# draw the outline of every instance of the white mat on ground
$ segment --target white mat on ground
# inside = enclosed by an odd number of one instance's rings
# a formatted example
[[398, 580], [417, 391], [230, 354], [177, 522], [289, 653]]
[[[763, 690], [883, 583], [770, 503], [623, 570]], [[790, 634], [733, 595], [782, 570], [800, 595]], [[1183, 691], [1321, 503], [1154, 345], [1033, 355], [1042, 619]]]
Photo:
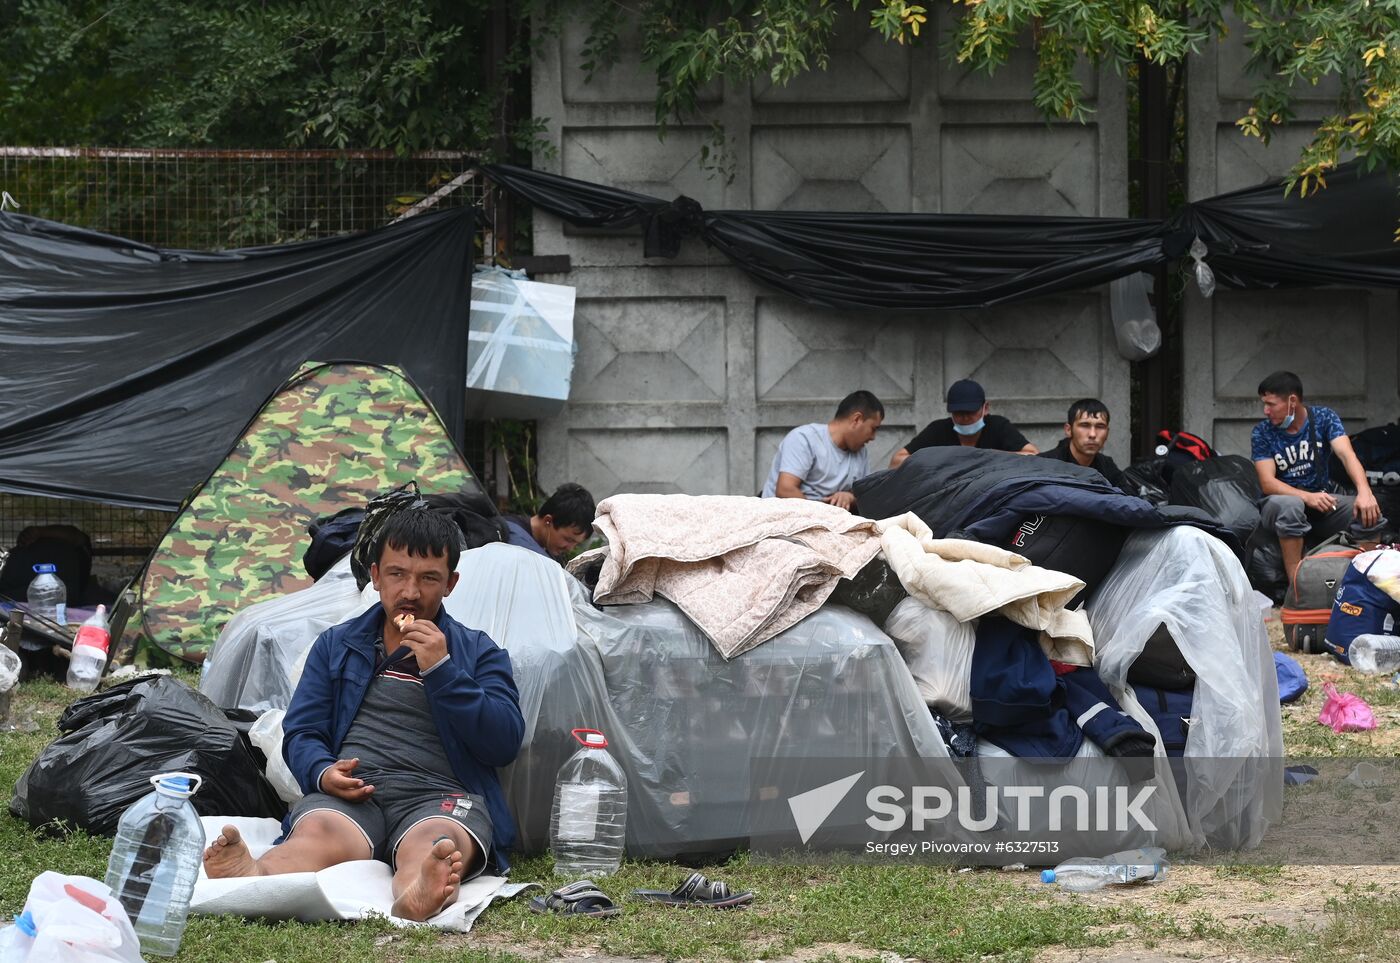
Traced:
[[[190, 908], [195, 913], [286, 920], [314, 921], [360, 919], [376, 913], [401, 926], [426, 925], [457, 932], [469, 932], [476, 918], [496, 898], [510, 898], [534, 884], [511, 883], [499, 876], [480, 876], [461, 886], [455, 903], [422, 924], [392, 916], [391, 871], [386, 863], [370, 860], [345, 863], [321, 871], [260, 877], [209, 879], [201, 869]], [[239, 829], [255, 857], [263, 854], [281, 833], [279, 821], [267, 818], [231, 817], [201, 817], [207, 841], [215, 839], [227, 824]]]

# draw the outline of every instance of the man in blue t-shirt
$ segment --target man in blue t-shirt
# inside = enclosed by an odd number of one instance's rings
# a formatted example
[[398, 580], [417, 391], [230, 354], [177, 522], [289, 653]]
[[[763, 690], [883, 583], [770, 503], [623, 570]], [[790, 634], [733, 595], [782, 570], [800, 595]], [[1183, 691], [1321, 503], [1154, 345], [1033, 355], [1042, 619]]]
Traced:
[[775, 455], [761, 497], [800, 498], [822, 501], [847, 510], [853, 510], [855, 500], [851, 488], [855, 480], [869, 473], [867, 445], [876, 435], [885, 413], [882, 403], [870, 391], [856, 390], [841, 401], [832, 420], [799, 426], [788, 432]]
[[[1301, 379], [1292, 372], [1278, 371], [1265, 378], [1257, 388], [1266, 416], [1252, 430], [1252, 456], [1265, 499], [1261, 509], [1261, 526], [1277, 534], [1287, 577], [1291, 579], [1303, 553], [1304, 538], [1312, 533], [1317, 541], [1350, 526], [1357, 532], [1375, 528], [1382, 522], [1379, 507], [1338, 415], [1331, 408], [1304, 404]], [[1335, 494], [1329, 472], [1329, 451], [1336, 454], [1357, 492], [1355, 496]]]

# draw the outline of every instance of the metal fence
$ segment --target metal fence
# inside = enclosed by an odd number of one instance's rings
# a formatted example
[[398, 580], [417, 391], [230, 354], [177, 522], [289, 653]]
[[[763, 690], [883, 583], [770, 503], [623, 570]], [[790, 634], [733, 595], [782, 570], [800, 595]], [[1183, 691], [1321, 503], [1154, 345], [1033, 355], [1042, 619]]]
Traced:
[[[217, 250], [291, 242], [373, 229], [399, 218], [434, 209], [474, 204], [481, 209], [475, 257], [479, 260], [495, 251], [494, 203], [483, 179], [471, 173], [472, 157], [464, 152], [439, 151], [402, 155], [389, 151], [168, 150], [0, 146], [0, 204], [13, 210], [166, 248]], [[87, 533], [95, 545], [94, 575], [111, 585], [132, 577], [161, 537], [174, 515], [77, 502], [0, 494], [0, 552], [13, 545], [21, 530], [32, 525], [74, 525]], [[483, 425], [468, 425], [467, 462], [480, 470], [486, 465]]]

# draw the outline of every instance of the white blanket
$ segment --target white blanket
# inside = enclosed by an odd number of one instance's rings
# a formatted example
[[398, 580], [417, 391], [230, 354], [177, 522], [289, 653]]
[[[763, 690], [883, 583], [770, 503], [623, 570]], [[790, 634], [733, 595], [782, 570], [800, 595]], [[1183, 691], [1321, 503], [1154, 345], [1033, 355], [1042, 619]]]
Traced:
[[657, 593], [675, 602], [728, 660], [783, 632], [822, 606], [841, 579], [854, 577], [881, 549], [875, 522], [827, 504], [799, 499], [708, 496], [626, 494], [609, 497], [598, 506], [594, 527], [608, 540], [607, 549], [583, 554], [569, 564], [575, 573], [601, 553], [604, 557], [593, 600], [601, 605], [646, 602]]
[[[516, 884], [498, 876], [479, 876], [462, 885], [453, 904], [423, 923], [401, 919], [390, 915], [393, 899], [391, 888], [392, 875], [387, 864], [373, 860], [345, 862], [322, 871], [258, 877], [209, 879], [201, 868], [190, 907], [191, 912], [215, 915], [230, 915], [277, 920], [295, 919], [300, 921], [351, 920], [378, 914], [403, 927], [423, 925], [466, 933], [483, 910], [496, 898], [509, 898], [536, 884]], [[280, 834], [280, 823], [275, 819], [240, 817], [201, 817], [207, 841], [217, 837], [225, 824], [238, 828], [254, 856], [262, 855]]]
[[934, 539], [930, 528], [913, 512], [880, 521], [881, 547], [887, 561], [911, 596], [927, 605], [950, 613], [961, 623], [995, 612], [1022, 626], [1041, 631], [1041, 642], [1049, 657], [1072, 665], [1093, 665], [1093, 637], [1086, 612], [1064, 607], [1085, 585], [1073, 576], [1032, 565], [1026, 558], [997, 547], [962, 539]]

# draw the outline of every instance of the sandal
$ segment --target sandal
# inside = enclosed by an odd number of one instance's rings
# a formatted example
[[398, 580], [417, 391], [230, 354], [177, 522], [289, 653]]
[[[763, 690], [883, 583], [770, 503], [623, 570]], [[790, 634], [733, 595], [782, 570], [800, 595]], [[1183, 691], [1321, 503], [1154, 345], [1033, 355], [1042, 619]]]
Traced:
[[610, 917], [620, 915], [621, 909], [590, 880], [584, 879], [562, 887], [545, 896], [532, 898], [529, 903], [530, 910], [539, 913], [554, 913], [562, 915], [577, 915], [595, 917]]
[[699, 873], [694, 873], [671, 892], [655, 890], [634, 890], [633, 895], [645, 901], [675, 906], [707, 906], [717, 908], [734, 908], [750, 904], [755, 898], [751, 891], [733, 893], [724, 881], [711, 881]]

